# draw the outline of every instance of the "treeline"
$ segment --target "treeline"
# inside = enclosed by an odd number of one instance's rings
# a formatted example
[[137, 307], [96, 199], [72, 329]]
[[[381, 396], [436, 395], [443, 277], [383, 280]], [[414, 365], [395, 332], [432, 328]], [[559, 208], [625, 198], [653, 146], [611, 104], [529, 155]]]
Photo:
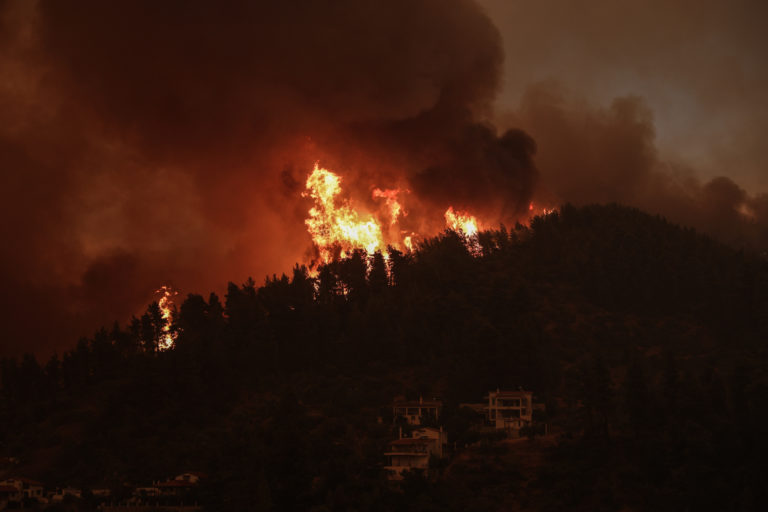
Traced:
[[[479, 490], [412, 480], [400, 494], [383, 484], [379, 472], [382, 446], [390, 436], [385, 409], [395, 395], [443, 397], [451, 442], [470, 441], [466, 414], [457, 404], [477, 400], [490, 389], [522, 386], [535, 391], [547, 403], [549, 421], [567, 435], [537, 479], [528, 486], [532, 509], [613, 509], [623, 505], [645, 508], [692, 504], [696, 480], [710, 482], [695, 503], [755, 502], [761, 491], [749, 475], [757, 470], [755, 454], [766, 455], [758, 430], [765, 422], [765, 341], [768, 337], [768, 266], [764, 257], [741, 253], [655, 217], [617, 205], [577, 208], [566, 205], [557, 213], [534, 219], [531, 225], [485, 231], [470, 241], [451, 231], [423, 242], [415, 252], [366, 255], [361, 251], [317, 269], [316, 277], [297, 264], [290, 275], [271, 276], [259, 287], [253, 280], [228, 286], [225, 297], [188, 294], [167, 326], [156, 302], [125, 327], [116, 324], [41, 365], [31, 356], [0, 361], [0, 451], [25, 461], [36, 476], [67, 483], [120, 486], [124, 481], [143, 482], [191, 469], [214, 475], [201, 497], [210, 506], [303, 511], [317, 505], [341, 511], [358, 502], [373, 510], [470, 509], [474, 502], [497, 507], [512, 490], [502, 483], [478, 502]], [[609, 476], [609, 492], [592, 493], [589, 479]], [[168, 327], [176, 340], [173, 350], [157, 351]], [[627, 469], [616, 477], [614, 467]]]

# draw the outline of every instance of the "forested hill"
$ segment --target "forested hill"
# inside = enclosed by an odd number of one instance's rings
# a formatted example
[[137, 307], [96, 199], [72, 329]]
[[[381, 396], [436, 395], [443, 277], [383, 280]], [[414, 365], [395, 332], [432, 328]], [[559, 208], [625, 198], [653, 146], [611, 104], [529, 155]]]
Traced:
[[[562, 208], [525, 226], [482, 232], [471, 244], [452, 231], [427, 241], [415, 252], [353, 256], [321, 268], [315, 280], [299, 265], [291, 276], [271, 277], [263, 285], [230, 283], [225, 297], [189, 295], [180, 306], [171, 327], [177, 338], [174, 350], [156, 351], [165, 326], [156, 303], [130, 325], [103, 328], [60, 357], [40, 364], [32, 357], [1, 361], [0, 456], [19, 459], [18, 466], [0, 469], [58, 485], [71, 484], [98, 487], [147, 482], [192, 469], [212, 475], [200, 498], [210, 509], [337, 510], [494, 510], [514, 495], [524, 510], [700, 509], [742, 507], [764, 503], [765, 426], [768, 422], [768, 379], [765, 346], [768, 335], [768, 263], [764, 256], [742, 253], [663, 220], [619, 205]], [[387, 406], [395, 396], [440, 396], [446, 404], [445, 424], [451, 443], [467, 441], [468, 430], [459, 402], [478, 401], [490, 389], [520, 387], [533, 390], [547, 405], [547, 422], [562, 435], [534, 479], [480, 479], [471, 484], [424, 481], [393, 491], [380, 476], [383, 446], [392, 435]]]

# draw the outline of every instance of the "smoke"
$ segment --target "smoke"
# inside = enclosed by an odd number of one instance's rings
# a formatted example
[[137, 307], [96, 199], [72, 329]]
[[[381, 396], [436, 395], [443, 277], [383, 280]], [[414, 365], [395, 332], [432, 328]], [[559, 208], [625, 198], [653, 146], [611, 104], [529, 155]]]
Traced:
[[[160, 285], [169, 284], [186, 293], [221, 289], [224, 283], [288, 270], [295, 262], [305, 260], [311, 245], [303, 223], [310, 205], [301, 196], [304, 181], [315, 160], [343, 175], [345, 190], [373, 210], [372, 187], [401, 189], [407, 214], [401, 227], [428, 234], [442, 228], [445, 208], [467, 209], [487, 222], [511, 222], [521, 216], [532, 199], [549, 207], [559, 202], [624, 202], [702, 229], [735, 244], [765, 249], [768, 196], [755, 196], [726, 177], [704, 180], [696, 158], [670, 158], [656, 136], [659, 130], [675, 135], [668, 120], [659, 124], [648, 101], [594, 84], [617, 82], [599, 74], [599, 60], [616, 69], [627, 55], [649, 69], [657, 62], [669, 78], [686, 52], [668, 50], [701, 45], [724, 66], [728, 61], [718, 19], [736, 33], [742, 25], [711, 6], [696, 10], [700, 25], [686, 20], [687, 9], [675, 8], [663, 23], [641, 9], [631, 19], [659, 29], [660, 37], [643, 47], [643, 32], [627, 31], [625, 11], [612, 7], [604, 12], [623, 23], [600, 21], [591, 9], [548, 9], [516, 3], [516, 16], [497, 20], [502, 33], [473, 0], [344, 0], [333, 2], [83, 0], [79, 2], [0, 0], [0, 201], [6, 249], [0, 253], [0, 282], [8, 299], [1, 318], [0, 353], [60, 351], [96, 327], [140, 312]], [[762, 102], [764, 67], [754, 65], [738, 77], [743, 100], [728, 97], [727, 79], [715, 88], [689, 59], [682, 73], [702, 104]], [[731, 48], [757, 47], [760, 17], [756, 15]], [[611, 105], [574, 94], [586, 85], [600, 97], [619, 96]], [[552, 82], [530, 86], [541, 75], [562, 75], [564, 87]], [[732, 130], [745, 141], [759, 141], [760, 130]], [[736, 162], [761, 162], [752, 144]], [[509, 90], [527, 91], [519, 103], [509, 102]], [[500, 90], [507, 115], [493, 111]], [[581, 43], [567, 52], [557, 45], [573, 39]], [[701, 33], [718, 35], [705, 45]], [[635, 77], [640, 85], [647, 84], [649, 74]]]
[[224, 283], [286, 270], [305, 257], [311, 242], [303, 223], [309, 204], [299, 196], [303, 182], [316, 159], [340, 172], [351, 192], [370, 200], [370, 187], [397, 184], [410, 191], [410, 223], [426, 217], [440, 222], [448, 203], [467, 204], [492, 195], [487, 207], [499, 215], [512, 215], [527, 205], [537, 175], [531, 160], [534, 143], [520, 131], [498, 134], [488, 122], [503, 63], [500, 34], [474, 1], [421, 0], [312, 2], [104, 1], [86, 0], [73, 4], [51, 1], [0, 0], [0, 155], [3, 213], [14, 222], [3, 224], [2, 236], [14, 244], [2, 253], [1, 279], [12, 303], [4, 314], [1, 352], [48, 351], [72, 345], [76, 336], [88, 334], [97, 326], [138, 313], [161, 284], [170, 284], [184, 292], [220, 289]]
[[503, 35], [503, 45], [506, 56], [504, 82], [498, 98], [501, 107], [516, 108], [526, 89], [532, 84], [554, 79], [593, 104], [606, 105], [611, 98], [632, 95], [642, 96], [655, 115], [656, 145], [662, 160], [683, 160], [704, 179], [726, 174], [750, 190], [768, 191], [768, 157], [762, 137], [768, 127], [768, 97], [764, 92], [768, 86], [768, 35], [763, 21], [768, 15], [768, 4], [759, 0], [699, 0], [694, 6], [686, 0], [592, 0], [588, 2], [572, 2], [561, 0], [542, 0], [535, 2], [510, 2], [506, 0], [480, 0]]
[[541, 173], [541, 182], [536, 194], [536, 200], [546, 204], [572, 203], [579, 204], [617, 202], [666, 216], [672, 221], [693, 227], [731, 245], [762, 251], [768, 250], [768, 194], [749, 194], [729, 177], [719, 176], [704, 181], [690, 165], [663, 158], [657, 148], [653, 114], [642, 98], [633, 96], [616, 98], [606, 107], [592, 104], [559, 83], [548, 82], [532, 85], [524, 95], [520, 105], [505, 121], [513, 126], [524, 126], [538, 144], [539, 152], [536, 161]]

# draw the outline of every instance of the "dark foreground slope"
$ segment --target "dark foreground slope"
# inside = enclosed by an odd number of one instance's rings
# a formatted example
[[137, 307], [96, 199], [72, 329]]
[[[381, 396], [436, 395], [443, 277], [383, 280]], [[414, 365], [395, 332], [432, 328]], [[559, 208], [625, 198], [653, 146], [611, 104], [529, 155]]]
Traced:
[[[14, 456], [21, 462], [10, 470], [56, 485], [70, 484], [119, 489], [126, 483], [142, 484], [187, 470], [201, 470], [211, 475], [196, 497], [212, 510], [437, 510], [487, 510], [517, 508], [527, 510], [753, 510], [764, 504], [768, 378], [764, 347], [768, 334], [768, 266], [764, 257], [742, 254], [661, 219], [619, 206], [565, 207], [559, 213], [535, 219], [530, 227], [484, 232], [470, 249], [455, 232], [430, 240], [411, 256], [393, 252], [388, 263], [376, 254], [367, 265], [361, 254], [322, 268], [314, 281], [298, 266], [291, 277], [270, 277], [263, 286], [230, 284], [225, 299], [190, 295], [180, 307], [174, 323], [176, 348], [159, 354], [155, 349], [164, 325], [156, 304], [126, 328], [103, 329], [68, 353], [39, 366], [33, 358], [2, 362], [1, 456]], [[462, 473], [460, 463], [434, 481], [411, 479], [395, 490], [381, 477], [383, 444], [393, 435], [387, 406], [394, 396], [441, 396], [446, 404], [445, 425], [457, 447], [473, 440], [459, 402], [477, 401], [490, 389], [521, 386], [531, 389], [547, 404], [547, 421], [560, 436], [538, 456], [536, 469], [519, 472], [504, 446], [484, 448], [488, 461]]]

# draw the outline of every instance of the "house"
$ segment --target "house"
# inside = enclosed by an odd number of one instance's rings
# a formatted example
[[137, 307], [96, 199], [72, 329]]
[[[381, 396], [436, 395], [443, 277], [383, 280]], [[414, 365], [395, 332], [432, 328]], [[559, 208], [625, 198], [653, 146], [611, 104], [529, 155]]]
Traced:
[[490, 392], [487, 397], [486, 419], [495, 429], [504, 431], [513, 436], [519, 436], [522, 428], [531, 424], [532, 419], [533, 401], [533, 392], [521, 390], [515, 391], [502, 391], [498, 389]]
[[444, 447], [447, 443], [447, 437], [442, 428], [425, 427], [411, 431], [411, 437], [402, 437], [402, 428], [400, 432], [400, 438], [389, 443], [385, 455], [388, 460], [388, 465], [384, 468], [389, 480], [402, 480], [404, 471], [413, 470], [419, 470], [426, 471], [429, 467], [430, 457], [443, 457]]
[[57, 488], [55, 492], [49, 494], [49, 499], [51, 503], [55, 503], [62, 502], [66, 496], [71, 496], [75, 498], [80, 499], [82, 494], [80, 489], [75, 488], [71, 487], [66, 487], [62, 488]]
[[16, 488], [21, 495], [21, 498], [27, 498], [34, 499], [38, 501], [44, 501], [45, 499], [43, 495], [43, 484], [31, 479], [20, 477], [13, 478], [10, 478], [0, 482], [0, 486], [8, 487], [8, 486]]
[[140, 499], [148, 497], [153, 497], [160, 496], [161, 492], [157, 485], [155, 485], [148, 487], [138, 487], [134, 489], [133, 495]]
[[159, 483], [156, 486], [161, 496], [180, 496], [186, 494], [190, 489], [196, 485], [196, 484], [181, 480], [174, 479]]
[[9, 502], [19, 503], [22, 499], [22, 494], [20, 490], [16, 487], [12, 485], [0, 484], [0, 510], [4, 509]]
[[160, 494], [164, 496], [181, 496], [187, 493], [192, 488], [198, 485], [200, 480], [206, 477], [205, 473], [195, 472], [187, 472], [176, 476], [174, 479], [159, 483], [155, 486], [159, 489]]
[[439, 418], [442, 406], [442, 402], [438, 400], [424, 400], [421, 396], [418, 401], [414, 401], [396, 400], [393, 406], [393, 414], [395, 419], [402, 418], [409, 424], [414, 425], [420, 425], [431, 422], [436, 422]]
[[402, 472], [415, 469], [427, 470], [429, 466], [429, 460], [434, 444], [433, 440], [420, 438], [420, 439], [404, 438], [389, 442], [385, 455], [388, 459], [388, 465], [384, 468], [387, 475], [390, 480], [399, 480], [403, 478]]
[[206, 478], [206, 474], [199, 472], [187, 472], [176, 476], [174, 480], [178, 480], [191, 483], [196, 484], [202, 479]]
[[447, 434], [442, 427], [438, 428], [430, 427], [423, 427], [413, 430], [411, 433], [411, 438], [416, 439], [427, 439], [432, 440], [435, 444], [433, 452], [437, 457], [444, 457], [444, 450], [447, 444]]

